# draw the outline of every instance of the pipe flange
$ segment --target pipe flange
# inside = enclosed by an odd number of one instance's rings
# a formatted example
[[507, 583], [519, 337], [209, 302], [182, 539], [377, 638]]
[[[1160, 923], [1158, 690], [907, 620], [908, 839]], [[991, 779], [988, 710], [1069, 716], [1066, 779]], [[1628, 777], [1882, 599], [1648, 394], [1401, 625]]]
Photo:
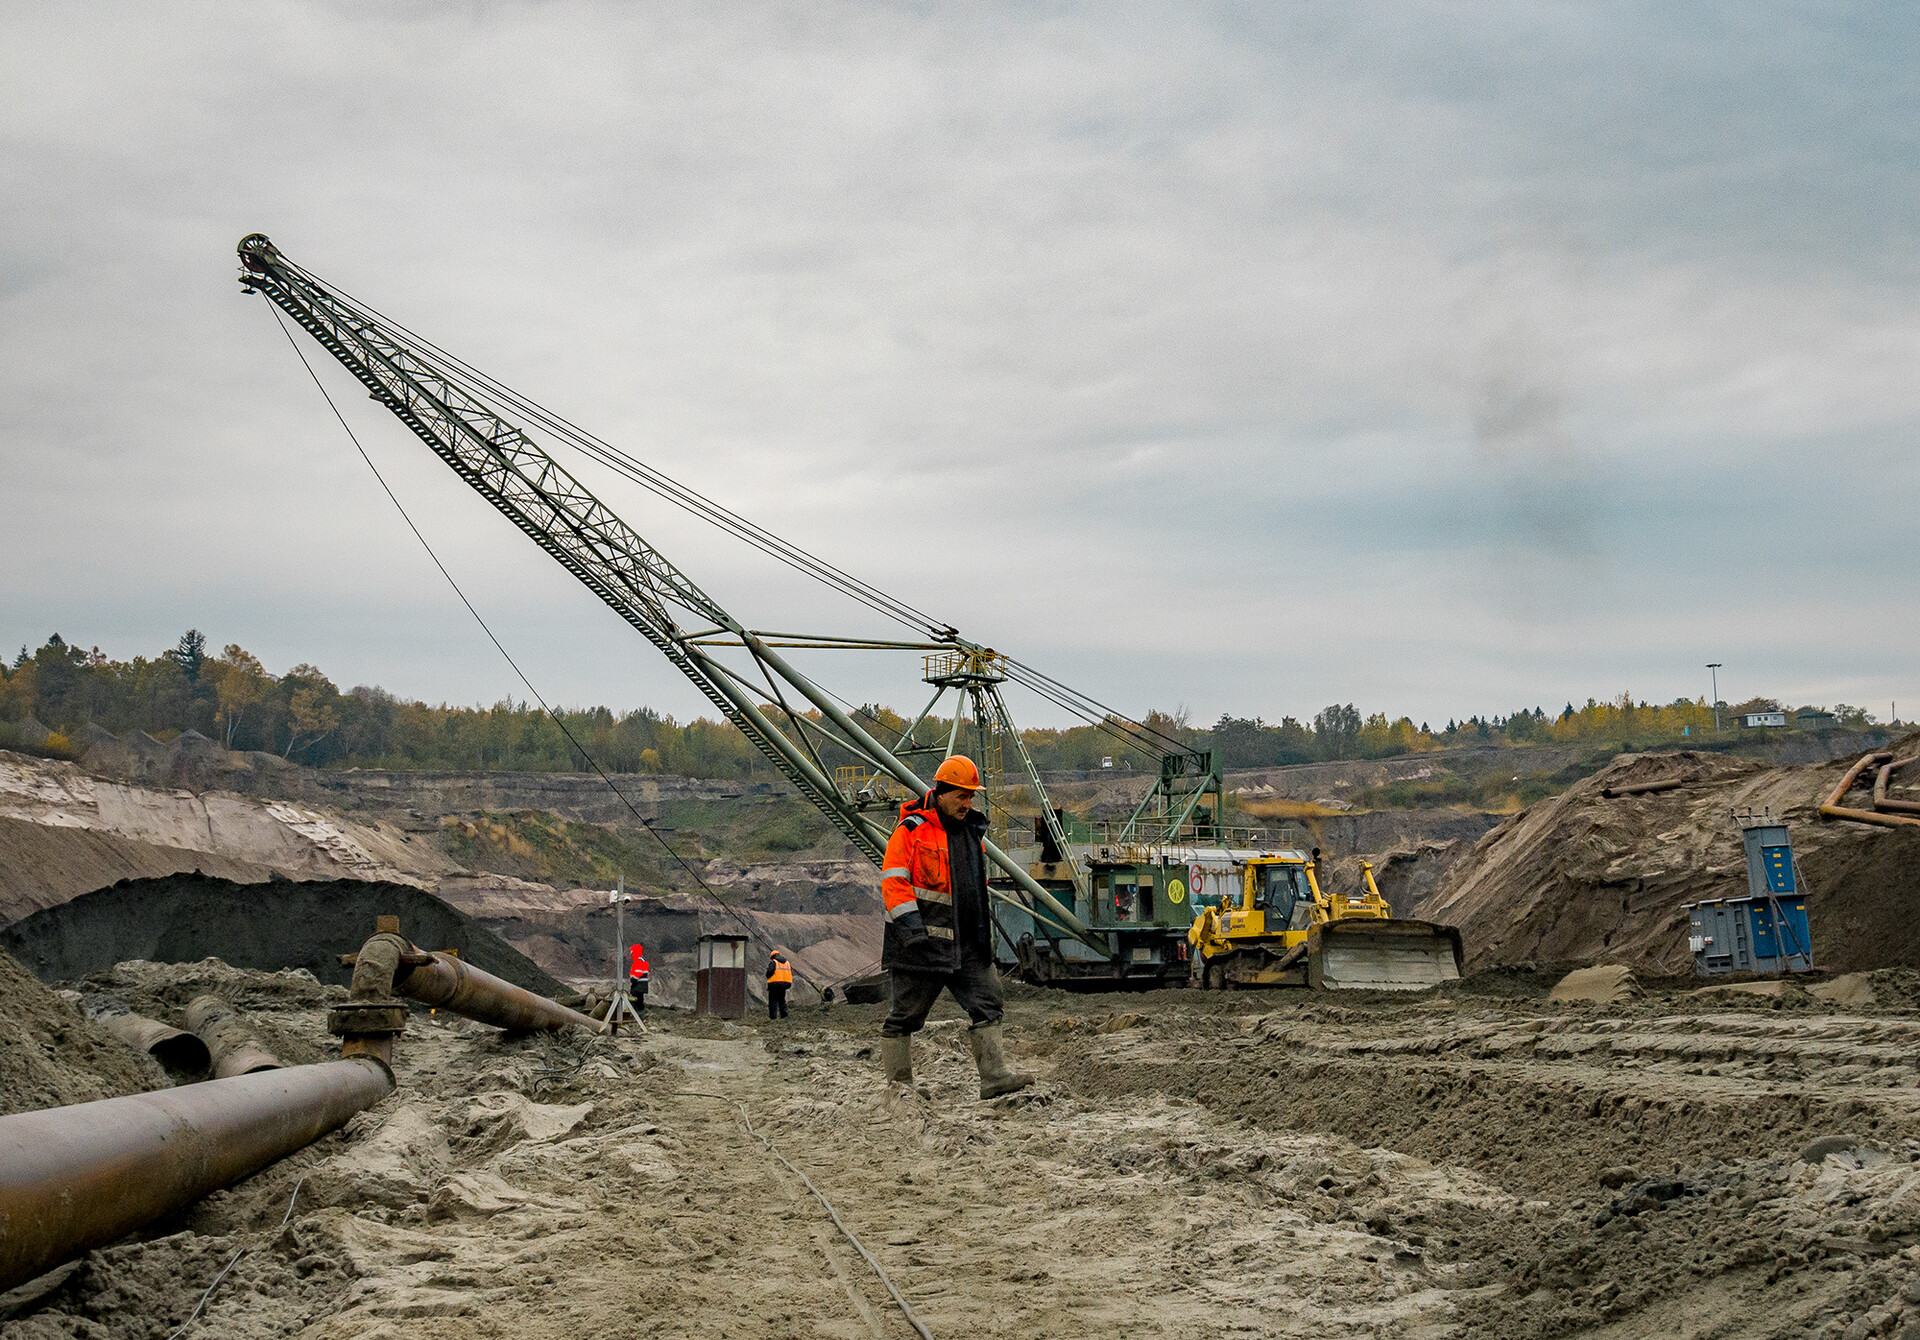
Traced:
[[404, 1031], [408, 1011], [405, 1002], [389, 1001], [353, 1002], [328, 1010], [327, 1025], [329, 1033], [343, 1036], [366, 1035], [396, 1035]]

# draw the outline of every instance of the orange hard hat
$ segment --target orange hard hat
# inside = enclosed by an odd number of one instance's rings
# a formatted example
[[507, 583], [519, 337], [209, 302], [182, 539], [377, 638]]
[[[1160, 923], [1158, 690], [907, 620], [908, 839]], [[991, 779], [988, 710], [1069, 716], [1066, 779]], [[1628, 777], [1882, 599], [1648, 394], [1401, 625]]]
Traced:
[[978, 768], [970, 758], [956, 754], [945, 759], [934, 773], [934, 781], [960, 789], [978, 791], [983, 789], [983, 784]]

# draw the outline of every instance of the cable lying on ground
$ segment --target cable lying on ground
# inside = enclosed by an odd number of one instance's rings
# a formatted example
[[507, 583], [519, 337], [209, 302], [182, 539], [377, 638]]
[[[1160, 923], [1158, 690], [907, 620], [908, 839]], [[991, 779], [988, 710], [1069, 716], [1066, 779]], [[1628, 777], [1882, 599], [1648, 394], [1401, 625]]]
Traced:
[[894, 1285], [879, 1262], [864, 1246], [840, 1218], [832, 1204], [800, 1168], [795, 1165], [766, 1137], [754, 1128], [744, 1104], [724, 1095], [694, 1090], [668, 1090], [670, 1096], [697, 1096], [731, 1104], [739, 1110], [746, 1131], [772, 1156], [797, 1177], [820, 1202], [836, 1227], [873, 1270], [909, 1323], [923, 1340], [933, 1340], [930, 1331], [920, 1320]]

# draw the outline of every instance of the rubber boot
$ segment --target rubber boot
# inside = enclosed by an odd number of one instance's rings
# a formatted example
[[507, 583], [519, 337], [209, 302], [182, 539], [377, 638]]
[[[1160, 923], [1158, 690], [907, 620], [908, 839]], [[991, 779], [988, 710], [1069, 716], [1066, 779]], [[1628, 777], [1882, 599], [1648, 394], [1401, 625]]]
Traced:
[[898, 1037], [883, 1035], [880, 1041], [880, 1053], [888, 1085], [899, 1084], [910, 1088], [914, 1085], [911, 1064], [911, 1038], [907, 1036]]
[[929, 1089], [915, 1083], [911, 1068], [910, 1037], [894, 1037], [882, 1035], [880, 1052], [887, 1083], [884, 1098], [887, 1111], [897, 1116], [921, 1115], [930, 1096]]
[[1015, 1092], [1033, 1083], [1035, 1076], [1012, 1070], [1008, 1067], [1002, 1046], [1000, 1025], [996, 1023], [973, 1028], [967, 1034], [981, 1079], [980, 1097], [984, 1100]]

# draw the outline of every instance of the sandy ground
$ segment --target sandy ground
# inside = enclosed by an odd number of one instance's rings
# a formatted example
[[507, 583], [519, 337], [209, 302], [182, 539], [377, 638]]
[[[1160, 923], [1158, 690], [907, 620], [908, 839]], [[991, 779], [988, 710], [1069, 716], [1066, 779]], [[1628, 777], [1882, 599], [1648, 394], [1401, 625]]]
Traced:
[[[915, 1052], [930, 1101], [887, 1107], [872, 1054], [878, 1008], [802, 1009], [790, 1021], [726, 1023], [655, 1011], [649, 1035], [612, 1042], [512, 1040], [457, 1019], [416, 1016], [401, 1044], [398, 1093], [306, 1151], [81, 1264], [0, 1326], [2, 1337], [169, 1337], [225, 1263], [244, 1250], [191, 1334], [242, 1337], [911, 1336], [903, 1316], [803, 1185], [748, 1135], [743, 1115], [815, 1182], [935, 1336], [1920, 1336], [1920, 1016], [1913, 974], [1877, 974], [1872, 1004], [1669, 990], [1612, 1006], [1546, 1004], [1543, 982], [1505, 973], [1411, 1000], [1171, 991], [1121, 998], [1017, 991], [1008, 1015], [1010, 1051], [1043, 1078], [1024, 1095], [978, 1103], [961, 1022], [944, 1002]], [[275, 1038], [323, 1049], [319, 987], [289, 974], [232, 973], [227, 988]], [[90, 987], [162, 1015], [188, 990], [145, 968]]]

